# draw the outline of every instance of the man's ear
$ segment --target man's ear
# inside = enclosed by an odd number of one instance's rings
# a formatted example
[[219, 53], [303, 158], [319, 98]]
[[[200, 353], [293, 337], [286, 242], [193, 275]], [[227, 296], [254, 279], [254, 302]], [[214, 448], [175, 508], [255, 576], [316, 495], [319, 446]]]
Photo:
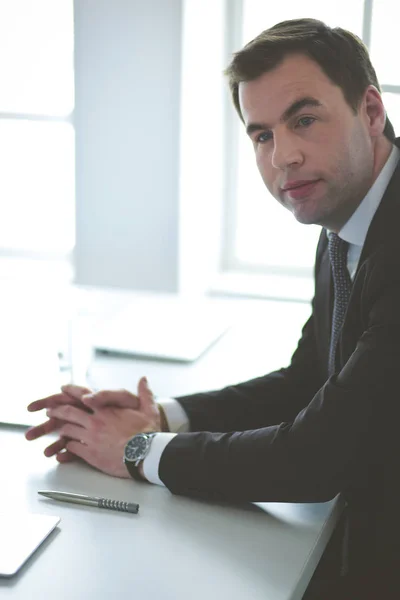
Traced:
[[362, 105], [364, 109], [370, 134], [373, 137], [377, 137], [383, 133], [386, 121], [386, 111], [384, 107], [381, 95], [375, 86], [369, 85], [365, 92]]

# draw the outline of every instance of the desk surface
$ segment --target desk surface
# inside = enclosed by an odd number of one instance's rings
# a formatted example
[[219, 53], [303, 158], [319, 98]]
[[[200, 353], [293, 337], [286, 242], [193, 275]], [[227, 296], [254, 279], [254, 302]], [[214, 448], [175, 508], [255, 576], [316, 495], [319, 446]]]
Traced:
[[[82, 464], [61, 465], [42, 456], [45, 441], [25, 442], [22, 429], [0, 426], [0, 447], [2, 482], [0, 498], [0, 511], [29, 511], [62, 516], [61, 525], [14, 579], [0, 581], [0, 596], [5, 599], [78, 600], [141, 597], [174, 600], [228, 597], [232, 600], [300, 600], [336, 523], [341, 510], [340, 501], [317, 505], [266, 504], [258, 506], [223, 506], [174, 496], [164, 488], [108, 477]], [[310, 310], [306, 304], [259, 301], [226, 301], [227, 310], [232, 310], [232, 329], [194, 364], [185, 365], [154, 361], [96, 356], [90, 367], [90, 384], [99, 388], [125, 388], [135, 391], [138, 379], [145, 374], [156, 395], [176, 395], [217, 388], [263, 374], [288, 363], [303, 324]], [[134, 294], [95, 290], [85, 290], [66, 298], [73, 308], [74, 326], [74, 381], [83, 384], [91, 333], [100, 320], [134, 299]], [[141, 505], [139, 516], [45, 500], [37, 495], [38, 489], [56, 489], [137, 502]], [[10, 312], [15, 302], [10, 295]], [[57, 299], [52, 305], [62, 308]]]
[[[2, 485], [0, 512], [27, 511], [61, 516], [61, 524], [13, 579], [0, 579], [0, 597], [5, 600], [30, 598], [44, 600], [82, 600], [139, 597], [164, 600], [187, 600], [189, 589], [191, 600], [215, 599], [228, 596], [231, 600], [300, 600], [337, 520], [340, 510], [340, 500], [318, 505], [265, 504], [262, 508], [251, 505], [241, 506], [218, 505], [175, 496], [164, 488], [106, 476], [82, 464], [61, 465], [42, 456], [43, 440], [32, 443], [25, 442], [22, 429], [2, 426], [0, 430], [0, 454], [2, 458]], [[134, 501], [140, 504], [139, 516], [46, 500], [37, 495], [38, 489], [54, 489]]]

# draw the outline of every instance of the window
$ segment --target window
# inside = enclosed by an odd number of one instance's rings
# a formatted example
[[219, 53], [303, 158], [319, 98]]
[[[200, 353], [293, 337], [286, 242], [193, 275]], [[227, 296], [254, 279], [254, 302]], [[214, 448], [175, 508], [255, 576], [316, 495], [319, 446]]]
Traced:
[[2, 256], [43, 257], [65, 256], [72, 250], [75, 241], [74, 222], [74, 134], [72, 115], [74, 106], [73, 53], [73, 0], [3, 0], [0, 4], [0, 153], [1, 174], [0, 183], [0, 252]]
[[[235, 174], [236, 181], [230, 188], [229, 208], [230, 222], [225, 241], [225, 265], [229, 270], [246, 271], [260, 271], [298, 276], [311, 274], [314, 261], [316, 244], [320, 227], [300, 225], [290, 213], [281, 207], [266, 189], [256, 168], [252, 145], [245, 133], [243, 126], [235, 115], [230, 126], [235, 129], [232, 136], [236, 141], [230, 159], [237, 168], [229, 171]], [[370, 49], [372, 62], [375, 66], [382, 89], [385, 106], [396, 131], [400, 131], [400, 77], [395, 58], [387, 60], [392, 53], [392, 41], [396, 38], [395, 21], [387, 16], [396, 12], [397, 0], [337, 0], [331, 3], [318, 0], [305, 0], [301, 3], [288, 0], [284, 2], [273, 3], [262, 0], [242, 0], [242, 14], [236, 16], [236, 25], [239, 31], [235, 49], [240, 48], [263, 30], [282, 20], [305, 17], [319, 18], [329, 25], [346, 28], [360, 36]]]

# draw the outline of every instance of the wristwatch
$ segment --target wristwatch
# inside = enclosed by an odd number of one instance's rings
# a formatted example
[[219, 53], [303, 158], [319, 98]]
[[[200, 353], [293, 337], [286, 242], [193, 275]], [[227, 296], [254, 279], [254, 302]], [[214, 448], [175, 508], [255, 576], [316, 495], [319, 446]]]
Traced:
[[150, 433], [138, 433], [129, 440], [125, 446], [124, 455], [124, 462], [132, 478], [139, 481], [143, 481], [143, 477], [141, 476], [138, 468], [140, 463], [145, 459], [150, 449], [151, 443], [156, 433], [152, 432]]

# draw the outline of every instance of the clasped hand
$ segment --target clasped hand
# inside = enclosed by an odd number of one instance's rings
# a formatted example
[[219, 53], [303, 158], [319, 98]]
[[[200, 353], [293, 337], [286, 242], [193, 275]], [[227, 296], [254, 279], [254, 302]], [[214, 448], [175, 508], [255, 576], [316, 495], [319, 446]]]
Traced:
[[58, 440], [46, 447], [44, 452], [47, 457], [55, 456], [59, 462], [65, 463], [78, 457], [105, 473], [115, 476], [128, 478], [129, 474], [123, 462], [124, 448], [126, 443], [135, 433], [143, 431], [161, 431], [160, 414], [149, 386], [144, 376], [139, 382], [137, 396], [125, 390], [103, 390], [95, 393], [87, 388], [70, 384], [62, 387], [60, 393], [33, 402], [27, 407], [30, 412], [46, 409], [48, 420], [40, 425], [30, 428], [25, 435], [27, 440], [33, 440], [56, 430], [60, 436]]

